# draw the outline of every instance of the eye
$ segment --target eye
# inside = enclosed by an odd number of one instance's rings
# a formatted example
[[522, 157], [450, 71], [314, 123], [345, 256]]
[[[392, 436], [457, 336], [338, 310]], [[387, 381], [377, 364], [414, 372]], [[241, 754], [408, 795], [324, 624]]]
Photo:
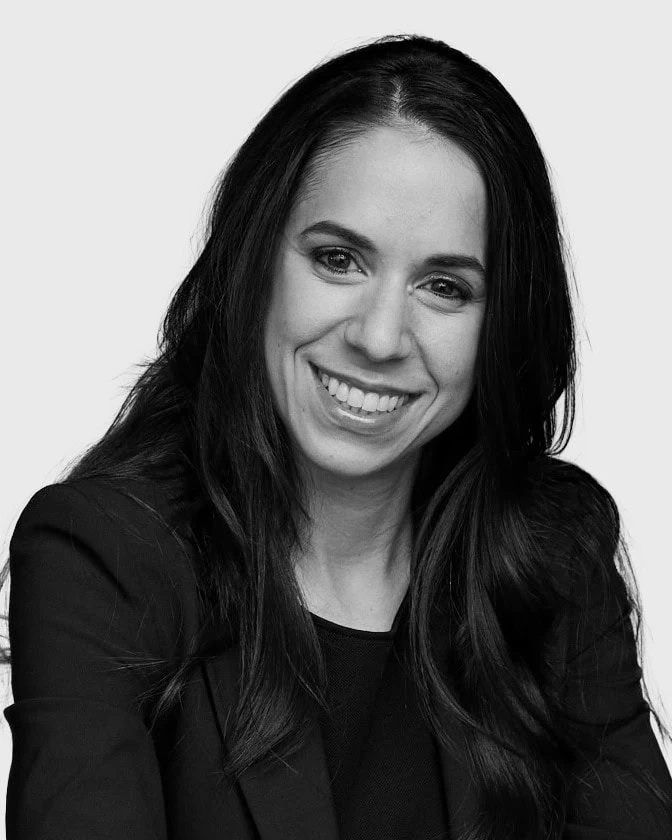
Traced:
[[[333, 274], [347, 274], [352, 262], [356, 264], [353, 255], [347, 250], [340, 248], [323, 249], [314, 252], [313, 257], [328, 271]], [[359, 266], [356, 271], [360, 271]]]
[[447, 278], [435, 278], [428, 281], [423, 287], [437, 284], [442, 290], [434, 292], [435, 296], [448, 300], [465, 301], [470, 300], [472, 296], [466, 286], [454, 280]]

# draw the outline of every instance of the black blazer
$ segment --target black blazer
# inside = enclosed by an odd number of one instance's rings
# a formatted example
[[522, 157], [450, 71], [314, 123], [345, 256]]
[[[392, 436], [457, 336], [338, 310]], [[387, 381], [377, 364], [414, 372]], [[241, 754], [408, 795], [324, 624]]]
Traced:
[[[130, 482], [125, 487], [135, 499], [92, 478], [44, 487], [33, 496], [19, 518], [10, 545], [10, 639], [13, 657], [12, 680], [14, 702], [3, 711], [12, 731], [13, 749], [7, 796], [7, 840], [269, 840], [337, 840], [338, 834], [319, 725], [315, 724], [308, 742], [289, 762], [263, 774], [250, 769], [238, 784], [228, 787], [220, 773], [228, 711], [236, 695], [239, 672], [235, 647], [207, 661], [189, 682], [177, 713], [169, 727], [150, 733], [139, 698], [147, 697], [159, 672], [119, 664], [184, 653], [197, 627], [197, 594], [191, 565], [175, 537], [142, 507], [145, 501], [160, 508], [166, 503], [149, 484]], [[623, 755], [640, 761], [666, 791], [672, 793], [672, 781], [651, 727], [640, 687], [641, 673], [631, 635], [624, 646], [613, 616], [595, 608], [587, 636], [569, 621], [561, 624], [554, 643], [564, 676], [566, 707], [587, 724], [610, 725], [605, 741]], [[672, 825], [651, 798], [620, 770], [605, 762], [577, 768], [565, 834], [566, 840], [614, 840], [618, 838], [672, 838]], [[479, 807], [461, 752], [440, 749], [451, 838], [457, 839], [467, 816]], [[597, 673], [609, 682], [608, 689], [591, 690], [589, 679]], [[582, 695], [572, 678], [584, 673], [588, 687]], [[451, 726], [459, 747], [460, 731]]]

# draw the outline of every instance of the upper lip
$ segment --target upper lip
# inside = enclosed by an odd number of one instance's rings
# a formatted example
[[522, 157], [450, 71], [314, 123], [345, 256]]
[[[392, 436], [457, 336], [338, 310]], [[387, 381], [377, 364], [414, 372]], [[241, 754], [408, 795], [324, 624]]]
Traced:
[[341, 373], [335, 372], [321, 365], [313, 364], [321, 372], [340, 381], [346, 381], [358, 387], [364, 391], [375, 391], [380, 393], [400, 396], [408, 394], [413, 395], [416, 393], [410, 389], [401, 389], [397, 387], [380, 380], [376, 381], [368, 381], [357, 375], [348, 373]]

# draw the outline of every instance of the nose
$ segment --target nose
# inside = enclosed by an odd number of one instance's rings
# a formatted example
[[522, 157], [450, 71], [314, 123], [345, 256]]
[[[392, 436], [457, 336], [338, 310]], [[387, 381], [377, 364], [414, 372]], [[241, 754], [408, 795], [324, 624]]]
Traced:
[[373, 361], [380, 361], [405, 358], [411, 351], [411, 339], [408, 327], [410, 289], [406, 283], [380, 282], [367, 285], [357, 303], [357, 310], [346, 324], [345, 339], [351, 346], [360, 350]]

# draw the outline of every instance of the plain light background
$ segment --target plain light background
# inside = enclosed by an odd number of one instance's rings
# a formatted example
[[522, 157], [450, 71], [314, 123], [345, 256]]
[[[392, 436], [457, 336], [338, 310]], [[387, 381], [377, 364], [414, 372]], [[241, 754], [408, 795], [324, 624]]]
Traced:
[[[551, 166], [573, 256], [578, 289], [577, 314], [581, 366], [577, 420], [573, 438], [561, 456], [586, 468], [612, 493], [619, 506], [644, 606], [645, 672], [654, 702], [672, 720], [670, 521], [669, 377], [670, 275], [666, 254], [670, 224], [669, 62], [662, 3], [613, 4], [609, 3], [366, 3], [169, 3], [133, 1], [116, 3], [26, 2], [5, 9], [0, 48], [3, 85], [1, 306], [0, 353], [2, 368], [0, 547], [4, 563], [13, 526], [26, 501], [108, 428], [136, 371], [133, 365], [153, 355], [159, 322], [171, 296], [198, 254], [204, 207], [219, 172], [261, 116], [285, 88], [320, 60], [384, 34], [410, 32], [437, 37], [463, 50], [494, 72], [517, 100], [533, 126]], [[2, 809], [11, 753], [11, 736], [3, 715], [0, 722]], [[0, 682], [2, 709], [12, 702], [8, 673]]]

